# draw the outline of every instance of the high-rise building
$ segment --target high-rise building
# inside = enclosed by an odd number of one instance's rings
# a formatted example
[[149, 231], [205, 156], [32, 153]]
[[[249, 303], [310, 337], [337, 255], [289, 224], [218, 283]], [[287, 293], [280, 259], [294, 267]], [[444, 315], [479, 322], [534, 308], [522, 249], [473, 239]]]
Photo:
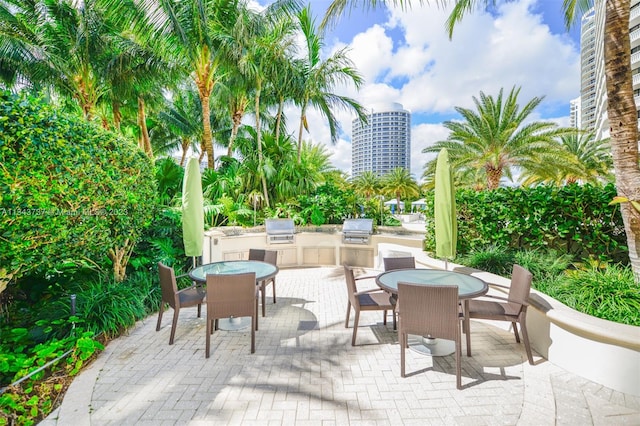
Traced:
[[410, 171], [411, 165], [410, 161], [411, 143], [411, 114], [398, 103], [376, 105], [368, 111], [368, 122], [364, 123], [357, 119], [352, 121], [352, 177], [356, 177], [366, 171], [372, 171], [378, 176], [382, 176], [394, 169], [400, 167]]
[[[605, 15], [605, 0], [595, 0], [593, 8], [582, 17], [581, 39], [581, 128], [587, 130], [593, 130], [597, 139], [609, 138], [609, 125], [607, 111], [607, 101], [606, 82], [604, 70], [604, 37]], [[640, 0], [630, 0], [630, 20], [629, 24], [631, 48], [631, 66], [633, 78], [633, 87], [636, 106], [640, 111]]]
[[581, 98], [579, 97], [570, 101], [570, 127], [581, 129]]

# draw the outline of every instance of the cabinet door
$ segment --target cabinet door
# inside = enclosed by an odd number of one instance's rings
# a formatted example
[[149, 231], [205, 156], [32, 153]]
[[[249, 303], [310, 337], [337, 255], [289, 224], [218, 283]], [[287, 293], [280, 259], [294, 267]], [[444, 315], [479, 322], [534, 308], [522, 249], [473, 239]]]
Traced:
[[317, 248], [308, 247], [304, 247], [303, 250], [303, 264], [306, 265], [317, 265], [319, 260], [318, 252]]
[[345, 247], [343, 246], [341, 250], [341, 262], [346, 263], [351, 266], [372, 267], [373, 265], [373, 249], [369, 248], [359, 248]]
[[318, 248], [318, 264], [323, 265], [336, 265], [335, 250], [332, 246], [328, 248]]
[[297, 265], [297, 248], [289, 248], [285, 249], [278, 249], [278, 265], [286, 266]]

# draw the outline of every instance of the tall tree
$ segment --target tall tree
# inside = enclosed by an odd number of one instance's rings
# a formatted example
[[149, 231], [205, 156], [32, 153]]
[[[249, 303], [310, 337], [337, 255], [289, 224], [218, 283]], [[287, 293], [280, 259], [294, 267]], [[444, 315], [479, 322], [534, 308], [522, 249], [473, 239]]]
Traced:
[[548, 183], [558, 185], [577, 183], [596, 183], [613, 181], [614, 177], [611, 172], [612, 168], [612, 158], [608, 139], [603, 141], [595, 139], [595, 132], [577, 132], [561, 136], [559, 141], [566, 155], [559, 155], [555, 152], [545, 153], [543, 158], [527, 166], [521, 177], [522, 185], [529, 185], [541, 183]]
[[321, 57], [321, 50], [323, 46], [323, 38], [317, 31], [315, 21], [311, 15], [310, 5], [299, 11], [297, 16], [298, 24], [304, 37], [305, 54], [299, 66], [300, 77], [297, 81], [300, 86], [296, 101], [301, 110], [300, 122], [298, 134], [298, 160], [299, 162], [302, 143], [303, 129], [309, 131], [309, 124], [306, 110], [310, 106], [317, 108], [326, 119], [329, 125], [332, 143], [337, 142], [339, 128], [338, 121], [334, 114], [333, 109], [339, 107], [355, 111], [360, 119], [366, 122], [367, 116], [362, 106], [355, 99], [333, 93], [337, 85], [353, 83], [358, 89], [364, 81], [347, 55], [348, 49], [344, 48], [337, 51], [324, 61]]
[[381, 180], [374, 172], [370, 171], [365, 171], [352, 180], [352, 184], [354, 188], [356, 193], [362, 195], [368, 200], [373, 196], [378, 193], [381, 187]]
[[274, 80], [278, 72], [278, 66], [288, 55], [294, 43], [293, 34], [294, 27], [287, 9], [275, 9], [263, 14], [258, 14], [247, 11], [246, 15], [247, 25], [247, 32], [236, 48], [230, 49], [239, 53], [237, 61], [242, 73], [254, 83], [254, 108], [256, 132], [256, 144], [258, 155], [258, 167], [266, 207], [270, 206], [269, 194], [267, 182], [267, 166], [264, 161], [263, 152], [261, 118], [260, 114], [263, 91], [270, 80]]
[[393, 196], [396, 200], [398, 209], [400, 212], [401, 198], [409, 199], [410, 198], [416, 198], [420, 195], [419, 186], [413, 178], [408, 170], [402, 167], [399, 167], [392, 170], [382, 177], [382, 190], [388, 195]]
[[454, 108], [463, 117], [462, 121], [447, 121], [442, 124], [451, 131], [447, 140], [438, 142], [431, 146], [423, 149], [423, 153], [437, 153], [444, 147], [449, 151], [450, 161], [453, 169], [484, 169], [486, 176], [486, 189], [497, 189], [503, 175], [512, 178], [512, 167], [525, 167], [530, 163], [536, 163], [541, 154], [562, 150], [554, 139], [570, 130], [559, 128], [553, 122], [525, 122], [543, 98], [534, 97], [520, 109], [517, 98], [520, 90], [514, 87], [504, 100], [502, 88], [496, 98], [481, 92], [479, 98], [473, 97], [476, 110], [459, 107]]

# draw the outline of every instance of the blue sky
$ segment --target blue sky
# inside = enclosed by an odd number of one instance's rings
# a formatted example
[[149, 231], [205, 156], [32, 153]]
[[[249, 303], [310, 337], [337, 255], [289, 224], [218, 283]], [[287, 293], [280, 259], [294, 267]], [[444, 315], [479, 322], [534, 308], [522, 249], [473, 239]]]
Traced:
[[[568, 124], [569, 101], [579, 96], [579, 20], [570, 32], [565, 31], [560, 0], [533, 0], [497, 1], [497, 6], [489, 12], [477, 11], [469, 15], [457, 26], [452, 41], [448, 38], [443, 26], [449, 11], [433, 6], [421, 5], [415, 0], [411, 9], [387, 8], [367, 11], [356, 9], [344, 14], [335, 27], [325, 35], [325, 55], [344, 47], [349, 48], [349, 56], [365, 79], [365, 85], [358, 91], [353, 87], [339, 87], [336, 92], [353, 97], [366, 107], [383, 102], [398, 102], [412, 112], [412, 175], [420, 181], [424, 163], [431, 158], [421, 152], [423, 148], [447, 137], [447, 131], [442, 125], [443, 121], [459, 118], [453, 107], [473, 107], [473, 96], [478, 96], [481, 91], [495, 96], [502, 87], [506, 93], [513, 87], [521, 87], [519, 102], [524, 104], [536, 96], [545, 98], [532, 117], [537, 120], [551, 120], [563, 125]], [[330, 144], [328, 127], [318, 112], [309, 113], [310, 133], [304, 136], [316, 143], [324, 143], [332, 154], [332, 162], [338, 168], [349, 172], [351, 165], [351, 121], [355, 115], [347, 111], [337, 111], [343, 132], [337, 145]], [[320, 22], [330, 0], [311, 1], [315, 18]], [[299, 112], [292, 106], [288, 112], [292, 135], [297, 128]]]

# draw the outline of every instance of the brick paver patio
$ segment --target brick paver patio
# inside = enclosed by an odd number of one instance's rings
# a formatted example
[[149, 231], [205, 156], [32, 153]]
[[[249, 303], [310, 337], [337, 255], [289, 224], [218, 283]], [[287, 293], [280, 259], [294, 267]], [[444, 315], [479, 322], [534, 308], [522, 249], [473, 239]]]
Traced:
[[535, 355], [540, 361], [535, 367], [528, 364], [522, 345], [516, 344], [513, 334], [486, 322], [472, 321], [472, 340], [473, 358], [466, 357], [463, 343], [463, 390], [457, 390], [455, 384], [455, 361], [453, 356], [432, 358], [407, 350], [407, 372], [417, 372], [406, 378], [400, 378], [399, 349], [389, 316], [388, 326], [383, 326], [380, 312], [362, 312], [357, 347], [350, 346], [352, 328], [345, 329], [346, 289], [342, 267], [282, 269], [277, 277], [277, 305], [267, 297], [267, 317], [260, 318], [256, 341], [256, 354], [250, 354], [248, 330], [215, 332], [213, 336], [211, 358], [204, 359], [205, 323], [192, 308], [181, 310], [174, 346], [168, 345], [172, 311], [167, 314], [160, 332], [155, 331], [156, 315], [146, 318], [126, 335], [110, 343], [95, 363], [77, 378], [69, 390], [61, 407], [40, 425], [219, 425], [495, 425], [640, 425], [640, 398], [620, 393], [566, 372]]

